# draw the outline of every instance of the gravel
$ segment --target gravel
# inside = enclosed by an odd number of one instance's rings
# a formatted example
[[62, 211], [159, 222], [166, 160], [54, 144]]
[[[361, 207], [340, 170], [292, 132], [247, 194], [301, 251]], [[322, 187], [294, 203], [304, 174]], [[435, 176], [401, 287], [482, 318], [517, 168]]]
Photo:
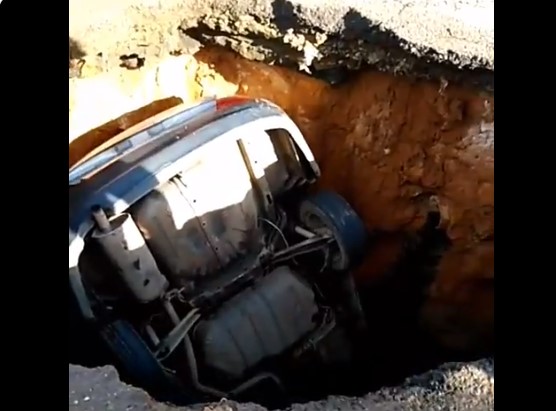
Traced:
[[[464, 410], [485, 411], [494, 409], [494, 359], [483, 359], [472, 363], [449, 363], [429, 372], [407, 379], [401, 386], [385, 389], [360, 397], [348, 397], [336, 396], [315, 402], [292, 405], [287, 411], [312, 411], [331, 410], [354, 411], [358, 410], [377, 411], [449, 410], [457, 411]], [[232, 401], [223, 400], [217, 403], [196, 405], [191, 407], [177, 407], [156, 402], [143, 391], [121, 382], [116, 370], [111, 366], [90, 369], [75, 365], [69, 365], [69, 411], [140, 410], [173, 411], [267, 411], [257, 404], [247, 403], [240, 404]]]

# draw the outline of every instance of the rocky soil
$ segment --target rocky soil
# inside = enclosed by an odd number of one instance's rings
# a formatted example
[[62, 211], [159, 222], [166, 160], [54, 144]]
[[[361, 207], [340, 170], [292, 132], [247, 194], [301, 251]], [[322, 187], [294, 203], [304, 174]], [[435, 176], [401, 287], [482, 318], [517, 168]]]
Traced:
[[[401, 411], [426, 410], [461, 411], [466, 410], [485, 411], [494, 409], [494, 360], [485, 360], [465, 364], [459, 363], [446, 364], [437, 369], [408, 379], [399, 387], [387, 388], [358, 398], [340, 397], [330, 397], [325, 400], [303, 404], [295, 404], [289, 407], [287, 411], [318, 411], [331, 410], [354, 411]], [[121, 382], [115, 369], [111, 366], [89, 369], [79, 366], [69, 365], [69, 411], [103, 411], [107, 410], [164, 411], [267, 411], [262, 406], [250, 403], [239, 403], [223, 400], [218, 403], [200, 404], [193, 407], [179, 407], [158, 403], [143, 391]]]

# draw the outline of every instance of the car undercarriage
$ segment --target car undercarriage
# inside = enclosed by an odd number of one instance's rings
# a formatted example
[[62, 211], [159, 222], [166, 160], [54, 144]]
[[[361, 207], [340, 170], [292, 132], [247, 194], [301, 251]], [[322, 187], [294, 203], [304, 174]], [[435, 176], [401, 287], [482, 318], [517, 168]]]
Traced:
[[358, 338], [366, 333], [366, 324], [350, 271], [360, 261], [367, 245], [367, 229], [349, 204], [337, 193], [313, 190], [311, 186], [318, 178], [319, 170], [297, 127], [279, 108], [265, 101], [244, 99], [211, 101], [192, 108], [176, 108], [132, 130], [70, 169], [70, 265], [69, 269], [70, 309], [80, 314], [76, 317], [94, 330], [128, 375], [161, 398], [180, 403], [239, 397], [250, 392], [293, 398], [309, 374], [348, 365], [357, 349]]

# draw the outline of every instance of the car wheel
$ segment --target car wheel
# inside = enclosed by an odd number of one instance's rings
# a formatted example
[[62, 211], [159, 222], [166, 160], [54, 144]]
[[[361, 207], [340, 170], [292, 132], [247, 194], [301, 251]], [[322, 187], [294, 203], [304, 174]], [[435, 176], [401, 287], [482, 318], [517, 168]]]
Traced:
[[344, 271], [361, 261], [366, 249], [368, 236], [366, 228], [363, 222], [347, 201], [337, 193], [326, 191], [322, 191], [305, 199], [300, 203], [299, 214], [300, 222], [310, 230], [318, 231], [324, 228], [334, 236], [335, 245], [332, 249], [331, 262], [331, 268], [336, 271]]

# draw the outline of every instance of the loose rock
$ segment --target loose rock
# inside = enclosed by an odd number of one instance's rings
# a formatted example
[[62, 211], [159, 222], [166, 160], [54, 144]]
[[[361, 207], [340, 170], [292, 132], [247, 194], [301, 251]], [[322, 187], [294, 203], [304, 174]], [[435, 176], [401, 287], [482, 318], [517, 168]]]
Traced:
[[[293, 405], [284, 411], [319, 411], [330, 410], [353, 411], [421, 411], [425, 410], [462, 411], [466, 410], [481, 411], [489, 411], [494, 409], [494, 359], [485, 359], [475, 362], [446, 364], [435, 370], [408, 379], [400, 387], [388, 388], [357, 398], [334, 396], [321, 401]], [[115, 369], [111, 366], [90, 369], [75, 365], [69, 365], [69, 411], [80, 411], [130, 410], [139, 411], [267, 411], [264, 407], [250, 403], [241, 404], [231, 401], [224, 400], [218, 403], [200, 404], [190, 407], [177, 407], [156, 402], [145, 392], [121, 382]]]

